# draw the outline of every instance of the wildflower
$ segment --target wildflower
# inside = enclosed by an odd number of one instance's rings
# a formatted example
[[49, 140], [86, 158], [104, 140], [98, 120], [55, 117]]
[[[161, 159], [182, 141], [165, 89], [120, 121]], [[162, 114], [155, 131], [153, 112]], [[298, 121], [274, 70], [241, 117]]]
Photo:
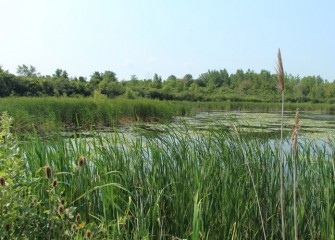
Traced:
[[50, 179], [52, 176], [52, 171], [50, 166], [48, 165], [46, 165], [45, 168], [45, 174], [47, 179]]
[[83, 167], [83, 166], [85, 163], [85, 157], [84, 156], [80, 156], [77, 163], [79, 167]]
[[0, 179], [0, 184], [1, 186], [5, 186], [6, 182], [4, 178], [4, 177], [1, 176]]
[[58, 206], [58, 207], [57, 211], [59, 215], [62, 215], [64, 212], [64, 206], [61, 202]]

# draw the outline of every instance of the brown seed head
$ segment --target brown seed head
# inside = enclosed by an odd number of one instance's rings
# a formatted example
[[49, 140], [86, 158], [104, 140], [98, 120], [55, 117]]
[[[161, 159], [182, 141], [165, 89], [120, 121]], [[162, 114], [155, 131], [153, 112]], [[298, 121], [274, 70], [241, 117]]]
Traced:
[[277, 86], [278, 84], [278, 90], [281, 92], [283, 92], [285, 88], [284, 79], [284, 73], [282, 60], [281, 56], [281, 52], [279, 48], [278, 50], [278, 54], [277, 67], [276, 69], [278, 77], [278, 81]]
[[87, 230], [85, 234], [85, 238], [88, 239], [90, 239], [92, 235], [91, 231], [89, 230]]
[[52, 175], [52, 171], [50, 166], [48, 165], [46, 165], [45, 168], [45, 174], [47, 179], [51, 179]]
[[85, 163], [85, 157], [84, 156], [80, 156], [78, 160], [78, 165], [79, 167], [83, 167]]
[[58, 183], [57, 179], [54, 179], [52, 185], [55, 189], [56, 188], [58, 184]]
[[81, 217], [80, 213], [77, 213], [75, 220], [78, 224], [79, 223], [81, 219]]
[[61, 202], [58, 206], [58, 207], [57, 211], [59, 215], [62, 215], [64, 212], [64, 206]]
[[71, 229], [73, 232], [77, 230], [77, 224], [74, 223], [71, 225]]
[[0, 179], [0, 184], [1, 186], [5, 186], [6, 182], [4, 178], [4, 177], [1, 176]]
[[6, 224], [5, 227], [6, 231], [9, 232], [11, 228], [11, 224]]

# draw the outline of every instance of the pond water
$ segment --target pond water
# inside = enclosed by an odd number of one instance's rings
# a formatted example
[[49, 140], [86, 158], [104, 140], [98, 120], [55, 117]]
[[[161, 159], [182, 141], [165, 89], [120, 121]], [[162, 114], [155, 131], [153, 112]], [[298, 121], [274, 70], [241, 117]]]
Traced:
[[[218, 129], [237, 129], [238, 132], [249, 136], [272, 140], [280, 138], [281, 118], [281, 113], [266, 113], [244, 112], [237, 111], [235, 112], [201, 112], [193, 116], [187, 117], [175, 117], [172, 123], [167, 124], [149, 123], [138, 123], [122, 125], [112, 128], [107, 128], [99, 134], [112, 134], [116, 132], [122, 134], [123, 138], [130, 140], [137, 136], [145, 134], [154, 137], [160, 134], [167, 134], [171, 131], [182, 133], [186, 131], [194, 135], [205, 133], [209, 129], [215, 130]], [[321, 145], [324, 143], [335, 139], [335, 115], [329, 115], [312, 112], [299, 112], [299, 141], [312, 140], [317, 142]], [[285, 112], [284, 117], [284, 138], [290, 139], [295, 122], [295, 112]], [[80, 135], [90, 137], [91, 132], [81, 132]], [[68, 133], [64, 134], [69, 137]]]
[[[280, 136], [281, 120], [281, 113], [266, 113], [244, 112], [202, 112], [192, 117], [179, 117], [175, 119], [174, 124], [177, 124], [183, 122], [195, 130], [199, 131], [217, 127], [225, 127], [229, 128], [234, 126], [242, 132], [255, 133], [269, 133], [268, 136]], [[328, 115], [310, 112], [299, 112], [299, 136], [304, 138], [325, 140], [334, 136], [335, 130], [335, 115]], [[284, 119], [284, 130], [289, 136], [295, 124], [295, 112], [285, 112]]]

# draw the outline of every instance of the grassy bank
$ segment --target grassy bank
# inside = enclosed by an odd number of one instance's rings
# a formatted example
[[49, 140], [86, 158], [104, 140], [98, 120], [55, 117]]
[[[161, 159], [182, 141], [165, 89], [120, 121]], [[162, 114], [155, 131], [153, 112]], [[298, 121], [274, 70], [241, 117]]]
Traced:
[[189, 103], [185, 102], [178, 102], [180, 103], [141, 99], [137, 100], [117, 99], [112, 100], [104, 99], [80, 98], [2, 98], [0, 101], [0, 112], [6, 111], [15, 118], [14, 127], [14, 131], [30, 130], [34, 129], [40, 132], [43, 131], [68, 127], [73, 128], [79, 127], [89, 129], [92, 127], [97, 128], [105, 126], [112, 126], [117, 123], [138, 121], [149, 122], [166, 122], [171, 121], [172, 117], [178, 115], [186, 115], [191, 113], [192, 109]]
[[[73, 129], [79, 127], [83, 129], [94, 129], [106, 126], [112, 126], [119, 123], [139, 121], [146, 122], [169, 122], [175, 116], [191, 115], [199, 111], [233, 111], [280, 112], [280, 103], [231, 102], [191, 102], [169, 101], [163, 101], [143, 99], [130, 100], [126, 99], [111, 99], [75, 98], [14, 98], [0, 98], [0, 112], [7, 111], [15, 120], [13, 129], [18, 132], [35, 130], [42, 132], [69, 127]], [[334, 113], [335, 109], [334, 105], [330, 104], [288, 103], [285, 108], [288, 111], [295, 111], [298, 107], [302, 111], [319, 111], [327, 113]]]
[[[242, 134], [223, 130], [209, 131], [204, 135], [195, 136], [187, 132], [170, 129], [169, 133], [162, 134], [157, 138], [144, 137], [150, 135], [128, 139], [120, 135], [107, 136], [98, 134], [93, 138], [87, 139], [75, 138], [70, 140], [58, 137], [48, 141], [32, 134], [20, 146], [20, 151], [15, 154], [15, 140], [6, 136], [6, 143], [0, 144], [1, 159], [1, 175], [6, 183], [0, 187], [1, 195], [0, 236], [32, 236], [43, 239], [80, 239], [88, 235], [97, 239], [263, 239], [260, 216], [257, 206], [258, 197], [267, 237], [273, 239], [281, 239], [281, 227], [279, 205], [279, 142], [262, 141], [256, 138], [244, 138]], [[327, 153], [323, 147], [317, 146], [311, 142], [299, 145], [297, 167], [299, 179], [298, 192], [298, 230], [301, 239], [333, 239], [335, 234], [334, 229], [334, 198], [335, 178], [332, 165], [333, 153]], [[294, 236], [293, 226], [292, 177], [292, 153], [289, 149], [285, 154], [285, 206], [286, 236], [291, 240]], [[255, 191], [246, 165], [249, 164], [255, 185]], [[290, 146], [290, 139], [286, 140]]]

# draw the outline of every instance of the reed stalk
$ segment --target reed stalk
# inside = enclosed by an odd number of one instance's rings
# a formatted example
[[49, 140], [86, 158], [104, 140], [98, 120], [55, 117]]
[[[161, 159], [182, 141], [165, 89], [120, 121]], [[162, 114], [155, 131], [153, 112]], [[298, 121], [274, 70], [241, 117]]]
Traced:
[[281, 212], [282, 232], [282, 239], [284, 240], [285, 238], [285, 229], [284, 208], [284, 186], [283, 167], [284, 163], [283, 144], [283, 132], [284, 112], [284, 92], [285, 88], [284, 79], [284, 73], [280, 49], [278, 49], [277, 63], [277, 67], [276, 69], [278, 77], [278, 89], [281, 93], [281, 128], [280, 149], [280, 196]]
[[297, 109], [295, 117], [295, 126], [294, 130], [292, 134], [292, 138], [293, 156], [294, 160], [293, 169], [293, 197], [294, 207], [293, 205], [294, 211], [294, 224], [295, 240], [298, 240], [298, 232], [297, 215], [296, 196], [297, 180], [296, 171], [297, 173], [296, 167], [297, 169], [297, 143], [299, 127], [299, 109]]

